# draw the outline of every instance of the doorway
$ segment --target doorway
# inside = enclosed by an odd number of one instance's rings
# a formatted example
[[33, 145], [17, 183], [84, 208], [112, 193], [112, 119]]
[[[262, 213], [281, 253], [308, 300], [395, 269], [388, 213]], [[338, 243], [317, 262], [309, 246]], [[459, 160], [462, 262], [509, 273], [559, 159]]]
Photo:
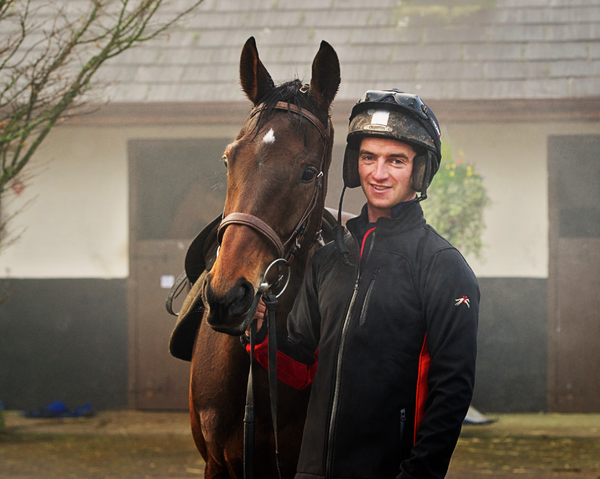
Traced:
[[130, 140], [128, 144], [130, 201], [130, 227], [129, 254], [130, 274], [128, 279], [129, 343], [129, 407], [135, 409], [171, 410], [188, 409], [189, 363], [175, 359], [168, 352], [169, 338], [176, 319], [167, 313], [165, 307], [166, 296], [175, 279], [183, 269], [185, 254], [193, 238], [209, 223], [222, 212], [226, 190], [226, 171], [221, 158], [229, 139], [212, 139], [174, 139]]
[[549, 412], [600, 412], [600, 275], [600, 136], [593, 135], [575, 136], [551, 136], [548, 140], [549, 206], [550, 223], [549, 246], [548, 312], [549, 318], [548, 405]]

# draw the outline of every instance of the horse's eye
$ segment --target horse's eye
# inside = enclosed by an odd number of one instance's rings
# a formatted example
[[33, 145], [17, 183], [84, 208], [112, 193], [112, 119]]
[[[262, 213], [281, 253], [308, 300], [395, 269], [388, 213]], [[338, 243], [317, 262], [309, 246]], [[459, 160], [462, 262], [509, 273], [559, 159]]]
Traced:
[[223, 162], [225, 167], [228, 168], [228, 164], [227, 157], [228, 156], [224, 155], [222, 157]]
[[305, 183], [307, 183], [312, 182], [317, 174], [317, 170], [313, 167], [308, 167], [303, 173], [301, 177], [301, 181]]

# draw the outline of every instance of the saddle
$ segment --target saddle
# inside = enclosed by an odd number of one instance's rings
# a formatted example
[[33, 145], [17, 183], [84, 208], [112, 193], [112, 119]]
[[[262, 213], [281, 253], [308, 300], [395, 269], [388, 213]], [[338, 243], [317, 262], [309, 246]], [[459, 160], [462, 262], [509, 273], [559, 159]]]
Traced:
[[[196, 335], [204, 314], [204, 305], [199, 299], [204, 278], [211, 270], [217, 257], [218, 243], [217, 231], [222, 219], [219, 215], [199, 233], [190, 245], [186, 254], [184, 265], [184, 270], [169, 293], [166, 306], [168, 311], [173, 314], [171, 307], [173, 300], [187, 285], [190, 289], [177, 316], [177, 321], [170, 337], [169, 344], [169, 351], [173, 357], [186, 361], [191, 361]], [[337, 222], [332, 213], [325, 209], [322, 216], [321, 245], [326, 244], [334, 239], [334, 227]]]

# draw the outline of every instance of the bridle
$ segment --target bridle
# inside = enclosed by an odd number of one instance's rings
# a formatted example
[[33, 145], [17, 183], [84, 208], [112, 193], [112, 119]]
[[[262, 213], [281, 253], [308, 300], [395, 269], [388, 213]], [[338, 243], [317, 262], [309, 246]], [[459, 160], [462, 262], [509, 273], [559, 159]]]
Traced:
[[[323, 190], [324, 164], [331, 143], [330, 122], [327, 122], [327, 127], [314, 115], [307, 110], [290, 103], [281, 101], [276, 103], [272, 109], [283, 110], [297, 114], [311, 122], [319, 132], [324, 144], [324, 150], [320, 161], [319, 172], [315, 180], [315, 188], [308, 204], [296, 226], [288, 238], [283, 242], [279, 236], [267, 223], [252, 214], [240, 212], [233, 212], [223, 218], [218, 228], [217, 236], [219, 244], [221, 244], [225, 229], [232, 224], [247, 226], [262, 234], [278, 252], [278, 259], [283, 259], [288, 266], [301, 248], [302, 242], [307, 231], [308, 222], [318, 202], [319, 192]], [[251, 117], [266, 109], [266, 105], [260, 105], [252, 110]]]
[[[278, 256], [266, 269], [259, 288], [259, 293], [267, 292], [276, 284], [280, 282], [281, 277], [273, 284], [267, 284], [266, 279], [266, 273], [276, 264], [280, 267], [285, 265], [289, 266], [301, 248], [303, 239], [307, 231], [308, 221], [318, 202], [319, 192], [322, 191], [324, 175], [323, 169], [326, 157], [332, 142], [331, 129], [329, 118], [326, 126], [314, 115], [309, 111], [290, 103], [279, 101], [271, 109], [283, 110], [297, 114], [311, 122], [319, 132], [325, 147], [321, 159], [313, 193], [307, 206], [296, 226], [288, 238], [283, 242], [279, 236], [266, 222], [253, 215], [241, 212], [234, 212], [221, 219], [217, 227], [218, 244], [221, 244], [224, 232], [227, 227], [234, 224], [247, 226], [262, 234], [277, 251]], [[188, 282], [187, 271], [183, 271], [171, 288], [166, 300], [166, 310], [174, 317], [180, 314], [173, 310], [173, 302], [181, 293]], [[268, 108], [262, 104], [254, 108], [249, 115], [251, 119], [262, 111]], [[314, 241], [319, 241], [321, 235], [319, 230]], [[300, 91], [306, 93], [308, 87], [302, 87]], [[254, 314], [256, 307], [254, 306], [248, 311]], [[283, 293], [282, 289], [277, 295], [277, 298]], [[288, 281], [290, 272], [288, 268]], [[218, 256], [220, 245], [217, 251]]]

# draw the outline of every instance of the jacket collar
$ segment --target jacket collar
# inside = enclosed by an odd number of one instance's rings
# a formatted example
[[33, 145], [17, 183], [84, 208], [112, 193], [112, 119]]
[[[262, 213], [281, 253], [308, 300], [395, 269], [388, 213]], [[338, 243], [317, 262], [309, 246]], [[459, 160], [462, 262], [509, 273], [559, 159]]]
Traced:
[[379, 235], [380, 233], [396, 234], [414, 227], [425, 223], [421, 206], [416, 200], [401, 203], [395, 206], [392, 210], [392, 218], [384, 217], [380, 218], [374, 223], [368, 223], [368, 217], [367, 204], [364, 205], [359, 216], [351, 219], [346, 223], [347, 228], [354, 236], [360, 240], [369, 229], [376, 227]]

